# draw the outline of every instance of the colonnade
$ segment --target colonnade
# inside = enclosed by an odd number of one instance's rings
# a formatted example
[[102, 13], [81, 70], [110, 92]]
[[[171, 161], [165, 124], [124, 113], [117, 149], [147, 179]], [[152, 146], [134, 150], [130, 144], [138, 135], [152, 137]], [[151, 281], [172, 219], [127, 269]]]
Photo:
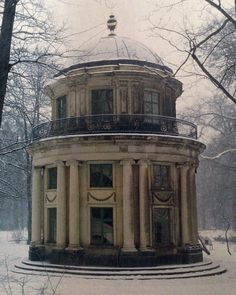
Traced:
[[[76, 160], [71, 160], [66, 162], [61, 161], [57, 162], [57, 237], [56, 244], [58, 248], [80, 249], [79, 215], [80, 201], [79, 190], [80, 182], [79, 175], [80, 163]], [[196, 201], [195, 178], [195, 172], [196, 166], [187, 164], [177, 166], [180, 170], [180, 189], [181, 193], [180, 200], [180, 209], [181, 241], [182, 245], [193, 243], [197, 243], [197, 222]], [[119, 162], [122, 166], [123, 174], [123, 245], [122, 250], [129, 252], [137, 251], [134, 242], [134, 217], [132, 208], [133, 188], [133, 172], [132, 165], [136, 163], [131, 159], [125, 159]], [[149, 177], [148, 173], [150, 162], [146, 159], [142, 159], [138, 161], [139, 169], [139, 197], [140, 251], [148, 250], [150, 243], [150, 223], [148, 211], [149, 211], [149, 185], [148, 181]], [[40, 167], [34, 167], [33, 172], [32, 195], [32, 245], [41, 245], [41, 217], [43, 213], [43, 209], [41, 205], [42, 195], [43, 179]], [[66, 217], [67, 213], [66, 206], [66, 167], [68, 166], [70, 171], [69, 186], [69, 245], [66, 244]]]

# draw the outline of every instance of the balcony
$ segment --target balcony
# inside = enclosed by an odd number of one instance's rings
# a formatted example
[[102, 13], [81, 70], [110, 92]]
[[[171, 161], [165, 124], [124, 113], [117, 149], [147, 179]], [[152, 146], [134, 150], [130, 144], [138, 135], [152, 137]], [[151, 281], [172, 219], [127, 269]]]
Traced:
[[66, 118], [43, 123], [33, 128], [32, 135], [32, 140], [34, 141], [46, 138], [71, 135], [106, 134], [122, 133], [129, 134], [152, 134], [185, 137], [195, 139], [197, 139], [197, 126], [189, 122], [171, 117], [168, 117], [156, 115], [132, 114], [133, 115], [123, 114], [117, 114], [115, 115], [92, 115]]

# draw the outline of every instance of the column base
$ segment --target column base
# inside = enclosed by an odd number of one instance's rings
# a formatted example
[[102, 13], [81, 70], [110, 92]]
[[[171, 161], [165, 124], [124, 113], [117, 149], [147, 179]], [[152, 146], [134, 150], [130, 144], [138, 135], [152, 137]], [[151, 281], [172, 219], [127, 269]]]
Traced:
[[144, 252], [155, 252], [156, 250], [150, 247], [140, 246], [139, 251]]
[[195, 263], [198, 262], [202, 262], [203, 260], [203, 256], [201, 247], [199, 244], [193, 245], [187, 244], [179, 251], [182, 257], [182, 263], [187, 264]]
[[125, 252], [137, 252], [138, 250], [134, 247], [124, 247], [120, 249], [122, 250], [120, 251]]
[[78, 245], [68, 245], [68, 247], [64, 249], [67, 251], [80, 251], [84, 249]]
[[119, 266], [122, 267], [135, 267], [152, 266], [156, 265], [156, 253], [152, 251], [148, 251], [140, 252], [142, 251], [126, 252], [122, 251], [120, 252], [119, 261]]
[[56, 264], [60, 264], [79, 265], [83, 265], [83, 261], [84, 253], [83, 249], [79, 249], [59, 248], [58, 247], [53, 249], [52, 250], [52, 251], [49, 258], [50, 259], [50, 263]]
[[33, 245], [30, 245], [28, 254], [29, 256], [29, 260], [34, 261], [44, 261], [45, 259], [45, 246], [43, 245], [37, 245], [31, 244]]

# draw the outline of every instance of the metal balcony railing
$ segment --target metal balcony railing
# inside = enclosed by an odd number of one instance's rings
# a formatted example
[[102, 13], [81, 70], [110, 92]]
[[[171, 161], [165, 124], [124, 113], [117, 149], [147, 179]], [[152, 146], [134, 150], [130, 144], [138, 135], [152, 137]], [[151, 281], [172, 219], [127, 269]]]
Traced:
[[192, 123], [172, 117], [168, 117], [156, 115], [136, 114], [128, 115], [130, 114], [120, 114], [112, 115], [103, 114], [99, 115], [93, 115], [65, 118], [43, 123], [33, 128], [32, 135], [32, 139], [33, 141], [45, 138], [52, 137], [81, 134], [100, 134], [119, 133], [132, 134], [132, 133], [168, 135], [185, 137], [195, 139], [197, 138], [197, 127]]

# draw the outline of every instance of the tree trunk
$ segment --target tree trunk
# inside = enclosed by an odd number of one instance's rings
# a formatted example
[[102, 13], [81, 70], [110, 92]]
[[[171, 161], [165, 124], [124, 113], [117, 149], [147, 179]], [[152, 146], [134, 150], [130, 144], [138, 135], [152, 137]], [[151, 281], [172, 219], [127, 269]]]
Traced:
[[0, 126], [1, 126], [4, 101], [6, 93], [8, 74], [10, 70], [10, 64], [9, 66], [12, 35], [14, 22], [15, 17], [16, 7], [18, 0], [5, 0], [1, 27], [0, 40], [0, 95]]

